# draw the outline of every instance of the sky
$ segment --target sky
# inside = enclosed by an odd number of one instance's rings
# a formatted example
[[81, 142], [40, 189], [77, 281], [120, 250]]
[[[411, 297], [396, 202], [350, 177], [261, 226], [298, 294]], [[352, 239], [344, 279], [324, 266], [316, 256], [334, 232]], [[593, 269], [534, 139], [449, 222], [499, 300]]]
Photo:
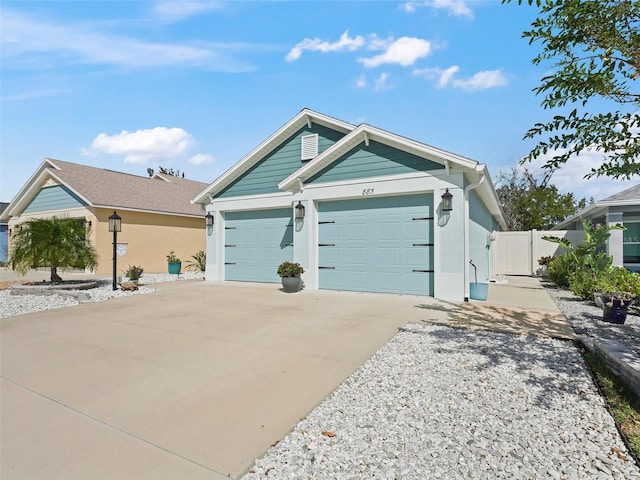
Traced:
[[[530, 63], [539, 48], [521, 37], [538, 12], [529, 5], [503, 4], [498, 0], [343, 1], [54, 1], [3, 0], [0, 9], [0, 201], [10, 202], [46, 157], [146, 176], [148, 168], [162, 166], [183, 172], [186, 178], [211, 183], [305, 107], [354, 124], [365, 123], [486, 164], [495, 183], [501, 170], [516, 166], [535, 144], [523, 135], [535, 123], [550, 119], [555, 112], [543, 109], [533, 90], [551, 67]], [[551, 182], [563, 193], [599, 200], [638, 183], [600, 177], [587, 181], [582, 177], [600, 162], [597, 154], [589, 151], [554, 173]], [[526, 168], [539, 173], [542, 159]]]

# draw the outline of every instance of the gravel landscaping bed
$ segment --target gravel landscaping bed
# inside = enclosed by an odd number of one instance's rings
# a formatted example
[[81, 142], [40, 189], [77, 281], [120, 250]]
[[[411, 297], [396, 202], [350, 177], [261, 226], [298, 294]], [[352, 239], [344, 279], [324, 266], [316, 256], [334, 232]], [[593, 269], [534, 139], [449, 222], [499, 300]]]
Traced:
[[576, 333], [584, 337], [618, 341], [633, 349], [636, 353], [640, 354], [640, 317], [631, 313], [638, 310], [629, 310], [625, 324], [619, 325], [602, 321], [602, 309], [596, 306], [594, 302], [581, 300], [568, 290], [561, 289], [546, 283], [545, 288], [556, 304], [558, 308], [565, 316]]
[[81, 302], [72, 294], [81, 293], [81, 297], [88, 298], [82, 303], [102, 301], [114, 298], [150, 293], [157, 290], [149, 286], [155, 283], [202, 278], [202, 272], [188, 272], [178, 275], [160, 274], [144, 274], [140, 281], [139, 289], [135, 291], [112, 290], [112, 277], [98, 279], [99, 287], [88, 290], [76, 291], [70, 290], [68, 295], [61, 294], [45, 295], [11, 295], [10, 289], [0, 290], [0, 318], [40, 311], [76, 306]]
[[427, 478], [468, 479], [504, 478], [515, 479], [627, 479], [640, 478], [640, 471], [628, 453], [579, 353], [571, 342], [436, 326], [410, 325], [401, 331], [351, 376], [284, 439], [256, 461], [244, 479], [423, 479]]

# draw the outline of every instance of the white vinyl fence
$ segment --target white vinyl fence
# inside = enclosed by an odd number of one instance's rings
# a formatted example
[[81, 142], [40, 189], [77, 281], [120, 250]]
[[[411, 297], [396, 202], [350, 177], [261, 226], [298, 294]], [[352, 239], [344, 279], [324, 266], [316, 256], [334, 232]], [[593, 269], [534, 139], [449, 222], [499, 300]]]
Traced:
[[535, 276], [539, 267], [538, 259], [545, 256], [556, 256], [566, 250], [559, 245], [542, 239], [543, 236], [555, 236], [567, 239], [574, 244], [581, 243], [584, 235], [583, 231], [566, 231], [562, 230], [552, 231], [544, 231], [533, 230], [525, 231], [494, 232], [493, 257], [493, 275], [520, 275]]

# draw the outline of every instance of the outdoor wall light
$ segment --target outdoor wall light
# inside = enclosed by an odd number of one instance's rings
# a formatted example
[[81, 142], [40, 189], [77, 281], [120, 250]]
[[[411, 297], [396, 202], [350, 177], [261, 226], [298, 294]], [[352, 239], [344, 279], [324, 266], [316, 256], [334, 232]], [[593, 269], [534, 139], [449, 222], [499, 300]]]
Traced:
[[295, 207], [295, 219], [298, 220], [303, 220], [305, 216], [305, 208], [302, 204], [300, 200], [297, 205]]
[[121, 218], [114, 209], [114, 213], [108, 218], [109, 222], [109, 231], [113, 233], [113, 282], [112, 286], [114, 291], [117, 290], [117, 275], [116, 277], [117, 269], [117, 233], [121, 231]]
[[442, 211], [444, 212], [448, 212], [452, 211], [452, 201], [453, 195], [450, 193], [448, 188], [447, 187], [445, 192], [442, 196]]
[[212, 227], [214, 224], [214, 216], [210, 213], [212, 212], [207, 212], [206, 217], [205, 215], [206, 225], [208, 227]]

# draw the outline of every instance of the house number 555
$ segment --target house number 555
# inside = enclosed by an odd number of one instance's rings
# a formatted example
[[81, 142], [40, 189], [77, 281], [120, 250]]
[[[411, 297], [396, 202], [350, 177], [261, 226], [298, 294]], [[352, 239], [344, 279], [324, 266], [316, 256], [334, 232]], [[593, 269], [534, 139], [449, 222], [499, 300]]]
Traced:
[[366, 196], [373, 195], [375, 191], [373, 188], [368, 188], [370, 189], [363, 189], [362, 194], [364, 196]]

